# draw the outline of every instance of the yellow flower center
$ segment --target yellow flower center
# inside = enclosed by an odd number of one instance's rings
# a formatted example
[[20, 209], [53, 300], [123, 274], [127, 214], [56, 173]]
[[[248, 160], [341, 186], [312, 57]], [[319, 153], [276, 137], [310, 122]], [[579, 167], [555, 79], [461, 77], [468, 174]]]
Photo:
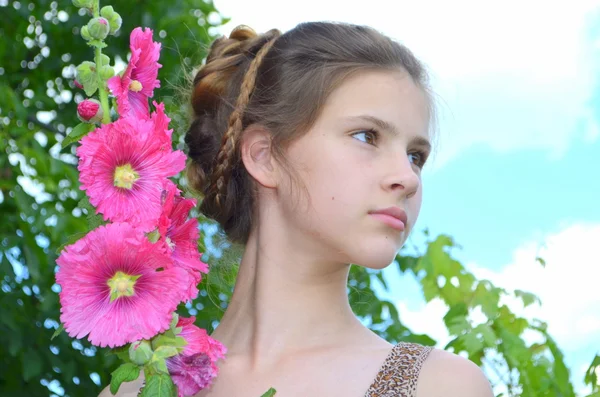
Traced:
[[138, 92], [142, 90], [142, 85], [139, 81], [135, 80], [132, 80], [129, 86], [129, 90], [134, 92]]
[[134, 276], [126, 274], [118, 270], [113, 277], [107, 281], [107, 285], [109, 286], [110, 290], [110, 301], [112, 302], [117, 299], [124, 296], [129, 297], [134, 295], [135, 293], [134, 287], [138, 278], [139, 279], [142, 275], [136, 275]]
[[114, 174], [114, 186], [128, 189], [132, 189], [133, 185], [140, 177], [138, 173], [134, 171], [130, 164], [126, 164], [121, 166], [116, 167]]

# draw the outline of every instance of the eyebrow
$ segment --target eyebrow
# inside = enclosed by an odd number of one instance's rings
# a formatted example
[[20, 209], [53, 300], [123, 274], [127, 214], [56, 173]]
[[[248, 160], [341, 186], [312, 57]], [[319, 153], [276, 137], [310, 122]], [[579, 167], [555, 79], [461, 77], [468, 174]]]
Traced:
[[[361, 115], [359, 116], [351, 117], [351, 119], [358, 119], [370, 122], [374, 124], [379, 128], [383, 130], [387, 130], [396, 136], [400, 135], [399, 131], [395, 127], [394, 125], [386, 121], [371, 115]], [[420, 136], [416, 136], [411, 140], [411, 144], [424, 147], [430, 151], [432, 146], [429, 140]]]

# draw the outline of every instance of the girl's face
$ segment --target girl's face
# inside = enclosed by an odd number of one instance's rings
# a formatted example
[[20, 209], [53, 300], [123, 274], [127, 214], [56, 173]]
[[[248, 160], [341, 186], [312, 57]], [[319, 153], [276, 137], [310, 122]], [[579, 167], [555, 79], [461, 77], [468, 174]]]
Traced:
[[[299, 203], [288, 196], [280, 195], [280, 205], [291, 225], [310, 240], [302, 246], [309, 247], [322, 259], [344, 263], [351, 263], [376, 269], [389, 265], [406, 240], [418, 217], [422, 200], [421, 169], [430, 151], [428, 131], [430, 114], [426, 95], [404, 71], [365, 71], [350, 77], [329, 96], [316, 122], [308, 132], [288, 147], [287, 156], [304, 183], [309, 195], [302, 195]], [[406, 214], [404, 229], [391, 219], [372, 214], [372, 212], [395, 206]], [[302, 187], [291, 192], [295, 195], [302, 191]], [[282, 195], [290, 189], [280, 189]]]

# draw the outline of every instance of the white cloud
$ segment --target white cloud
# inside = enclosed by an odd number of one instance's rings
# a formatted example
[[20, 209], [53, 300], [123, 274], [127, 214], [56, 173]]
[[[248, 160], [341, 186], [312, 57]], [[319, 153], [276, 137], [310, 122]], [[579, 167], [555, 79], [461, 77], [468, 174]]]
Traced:
[[[550, 333], [565, 351], [575, 351], [585, 348], [598, 349], [600, 332], [600, 297], [598, 286], [600, 278], [600, 253], [598, 246], [600, 239], [600, 225], [574, 224], [556, 233], [547, 235], [542, 240], [525, 244], [515, 251], [512, 262], [498, 271], [482, 268], [474, 264], [466, 265], [479, 278], [489, 279], [495, 284], [510, 290], [519, 289], [532, 292], [539, 296], [542, 302], [542, 307], [536, 305], [526, 308], [522, 313], [528, 317], [536, 317], [548, 323]], [[545, 269], [534, 259], [539, 256], [546, 261]], [[517, 306], [514, 310], [521, 311]]]
[[[300, 22], [314, 20], [335, 20], [370, 25], [407, 44], [431, 68], [435, 91], [441, 96], [441, 151], [434, 164], [438, 167], [474, 144], [484, 144], [500, 151], [541, 147], [557, 158], [567, 149], [571, 140], [581, 138], [576, 133], [583, 123], [592, 123], [587, 106], [594, 86], [592, 56], [595, 44], [586, 37], [591, 11], [600, 7], [599, 0], [559, 1], [554, 2], [509, 0], [498, 3], [464, 0], [455, 1], [429, 0], [419, 2], [404, 0], [398, 1], [374, 0], [354, 6], [349, 3], [343, 6], [336, 2], [306, 0], [302, 2], [216, 0], [217, 9], [233, 19], [221, 31], [226, 34], [237, 24], [247, 24], [260, 31], [276, 28], [288, 30]], [[586, 139], [597, 139], [597, 134], [587, 134]]]
[[410, 306], [404, 301], [398, 301], [396, 305], [402, 323], [409, 327], [414, 333], [427, 334], [438, 342], [437, 347], [444, 347], [451, 339], [442, 318], [447, 314], [448, 308], [440, 299], [435, 299], [427, 303], [421, 302], [417, 307], [413, 308], [413, 301]]

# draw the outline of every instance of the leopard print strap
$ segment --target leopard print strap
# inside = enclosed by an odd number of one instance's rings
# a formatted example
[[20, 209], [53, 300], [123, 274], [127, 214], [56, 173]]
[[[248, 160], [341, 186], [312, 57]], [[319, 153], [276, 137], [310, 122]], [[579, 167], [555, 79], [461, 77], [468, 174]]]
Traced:
[[399, 342], [392, 350], [388, 356], [372, 384], [366, 392], [365, 397], [416, 397], [417, 381], [422, 366], [424, 362], [433, 348], [413, 343]]

